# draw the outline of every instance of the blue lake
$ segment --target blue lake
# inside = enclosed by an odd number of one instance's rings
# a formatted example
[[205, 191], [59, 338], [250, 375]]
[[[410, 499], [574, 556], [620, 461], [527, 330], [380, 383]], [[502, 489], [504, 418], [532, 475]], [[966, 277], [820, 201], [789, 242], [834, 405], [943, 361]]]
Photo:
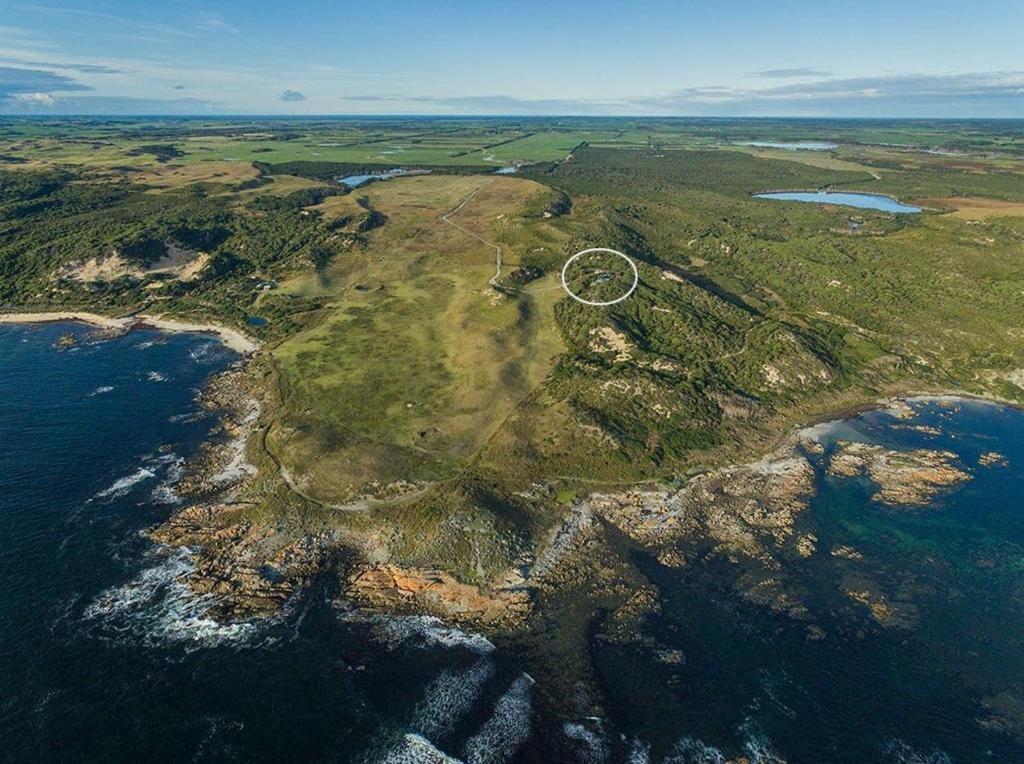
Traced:
[[351, 188], [355, 188], [376, 180], [387, 180], [408, 175], [417, 174], [425, 174], [430, 171], [418, 170], [410, 171], [400, 168], [378, 173], [360, 174], [341, 177], [337, 180], [342, 184]]
[[872, 209], [895, 214], [906, 214], [921, 213], [921, 208], [905, 204], [885, 195], [865, 193], [835, 192], [818, 191], [814, 192], [795, 192], [775, 192], [754, 194], [755, 198], [774, 200], [838, 205], [866, 209]]
[[737, 144], [740, 145], [761, 148], [773, 148], [789, 150], [829, 151], [838, 148], [838, 144], [828, 142], [812, 141], [790, 142], [774, 142], [752, 141]]

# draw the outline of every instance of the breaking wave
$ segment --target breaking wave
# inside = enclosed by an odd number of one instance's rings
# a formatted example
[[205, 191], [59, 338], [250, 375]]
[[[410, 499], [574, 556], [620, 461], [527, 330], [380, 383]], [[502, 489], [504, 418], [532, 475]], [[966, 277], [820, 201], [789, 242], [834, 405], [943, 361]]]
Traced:
[[650, 745], [638, 739], [634, 739], [631, 744], [630, 750], [626, 760], [627, 764], [649, 764], [650, 758]]
[[88, 397], [94, 397], [108, 393], [114, 390], [114, 386], [100, 386], [90, 393], [89, 393]]
[[166, 470], [163, 481], [150, 493], [150, 498], [154, 503], [168, 505], [178, 505], [183, 501], [174, 488], [182, 479], [184, 473], [185, 459], [177, 454], [167, 454], [156, 459]]
[[217, 343], [205, 343], [195, 348], [189, 350], [189, 357], [194, 361], [198, 361], [207, 357], [212, 351], [218, 347]]
[[664, 764], [725, 764], [726, 758], [720, 750], [696, 738], [687, 736], [678, 740], [664, 760]]
[[531, 699], [534, 680], [528, 675], [524, 673], [515, 679], [507, 691], [496, 702], [493, 714], [474, 736], [467, 741], [465, 748], [465, 759], [468, 764], [498, 764], [510, 760], [531, 734]]
[[160, 372], [156, 371], [151, 371], [147, 373], [146, 377], [149, 381], [156, 382], [164, 382], [168, 380], [168, 377]]
[[739, 731], [743, 740], [743, 749], [752, 764], [785, 764], [785, 760], [774, 751], [768, 737], [761, 729], [757, 722], [748, 717], [740, 724]]
[[459, 760], [447, 755], [422, 736], [414, 734], [405, 734], [397, 745], [392, 748], [379, 759], [380, 764], [461, 764]]
[[[609, 750], [603, 734], [600, 730], [596, 732], [581, 723], [573, 722], [566, 722], [563, 726], [563, 732], [566, 737], [578, 744], [575, 752], [577, 761], [587, 764], [601, 764], [606, 761], [609, 755]], [[600, 721], [595, 719], [595, 724], [600, 728]]]
[[438, 739], [451, 732], [456, 722], [470, 710], [480, 695], [482, 687], [494, 675], [494, 665], [490, 658], [484, 656], [467, 668], [444, 671], [428, 685], [424, 692], [424, 698], [413, 711], [411, 726], [419, 732], [432, 739]]
[[130, 474], [115, 481], [112, 485], [96, 494], [94, 498], [101, 499], [114, 498], [118, 498], [127, 494], [136, 485], [146, 480], [152, 479], [156, 477], [156, 473], [147, 468], [143, 467]]
[[417, 642], [422, 646], [439, 646], [449, 648], [462, 647], [479, 654], [487, 654], [495, 651], [495, 646], [484, 636], [447, 626], [438, 618], [431, 616], [394, 616], [376, 615], [370, 617], [374, 635], [392, 649], [409, 641]]
[[161, 484], [150, 493], [151, 500], [160, 504], [176, 504], [181, 501], [172, 488], [181, 480], [184, 469], [184, 458], [172, 453], [146, 457], [143, 465], [130, 474], [120, 478], [107, 488], [95, 494], [92, 500], [116, 499], [127, 495], [137, 485], [162, 475]]
[[195, 569], [190, 559], [191, 550], [183, 547], [170, 552], [160, 551], [163, 558], [158, 564], [142, 571], [128, 583], [105, 590], [84, 610], [84, 620], [98, 623], [108, 635], [129, 635], [150, 646], [173, 644], [184, 645], [190, 650], [221, 645], [247, 643], [260, 631], [257, 622], [221, 623], [205, 614], [218, 601], [213, 595], [196, 595], [181, 579]]

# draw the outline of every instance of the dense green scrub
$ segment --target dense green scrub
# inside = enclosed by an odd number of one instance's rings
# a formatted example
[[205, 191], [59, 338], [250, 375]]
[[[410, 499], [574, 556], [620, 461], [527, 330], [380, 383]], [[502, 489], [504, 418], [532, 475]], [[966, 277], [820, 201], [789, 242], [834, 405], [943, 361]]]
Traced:
[[[151, 308], [189, 316], [215, 318], [242, 326], [259, 301], [260, 315], [278, 320], [248, 330], [270, 336], [287, 334], [291, 325], [288, 315], [307, 311], [315, 305], [303, 300], [281, 300], [262, 288], [298, 269], [314, 267], [337, 256], [339, 234], [328, 231], [312, 216], [300, 214], [301, 207], [318, 199], [305, 192], [295, 192], [301, 199], [269, 197], [277, 202], [240, 206], [222, 189], [196, 185], [158, 194], [127, 184], [81, 182], [73, 173], [33, 172], [0, 172], [0, 304], [9, 310], [75, 307], [117, 312]], [[61, 266], [117, 254], [141, 266], [151, 265], [165, 254], [167, 243], [210, 255], [210, 262], [197, 279], [186, 282], [157, 275], [147, 280], [132, 276], [83, 282], [60, 277]]]
[[[715, 446], [763, 440], [756, 434], [779, 413], [827, 409], [831, 401], [869, 398], [894, 389], [953, 388], [1021, 398], [1022, 391], [1007, 381], [1024, 363], [1020, 316], [1024, 306], [1024, 227], [1008, 219], [973, 225], [931, 214], [899, 217], [853, 209], [751, 199], [749, 194], [767, 187], [834, 187], [867, 182], [855, 173], [828, 171], [800, 164], [711, 151], [639, 152], [587, 148], [576, 152], [572, 161], [531, 169], [527, 174], [573, 198], [573, 214], [559, 220], [580, 246], [610, 246], [629, 254], [640, 264], [641, 283], [633, 298], [607, 309], [594, 309], [563, 300], [555, 315], [569, 350], [519, 426], [522, 437], [500, 445], [518, 449], [528, 469], [603, 479], [665, 475], [691, 466]], [[593, 425], [593, 438], [561, 437], [530, 420], [545, 421], [561, 406], [568, 406], [572, 417]], [[539, 270], [559, 267], [562, 255], [535, 255], [527, 261]], [[887, 187], [906, 190], [917, 180], [893, 176]]]

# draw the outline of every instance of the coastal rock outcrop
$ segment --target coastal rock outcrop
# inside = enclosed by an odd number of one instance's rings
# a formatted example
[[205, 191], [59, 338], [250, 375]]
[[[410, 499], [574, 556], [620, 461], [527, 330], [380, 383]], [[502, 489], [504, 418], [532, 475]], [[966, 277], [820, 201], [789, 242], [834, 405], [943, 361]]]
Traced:
[[906, 506], [923, 506], [942, 491], [970, 479], [971, 475], [956, 465], [956, 454], [949, 451], [918, 449], [906, 451], [891, 450], [879, 445], [859, 442], [840, 441], [828, 463], [828, 474], [838, 477], [854, 477], [866, 475], [879, 486], [873, 500], [889, 505]]
[[212, 594], [217, 599], [208, 615], [223, 620], [241, 620], [274, 614], [301, 588], [308, 585], [326, 563], [333, 541], [325, 534], [303, 536], [297, 539], [285, 539], [270, 528], [239, 518], [238, 507], [227, 505], [197, 506], [183, 509], [167, 522], [149, 532], [149, 538], [159, 543], [193, 550], [194, 570], [187, 575], [186, 582], [197, 595]]
[[511, 625], [521, 622], [530, 611], [530, 598], [525, 590], [498, 587], [488, 590], [460, 582], [444, 571], [414, 568], [405, 568], [389, 563], [367, 566], [350, 580], [346, 594], [361, 605], [393, 612], [409, 611], [437, 615], [463, 623], [471, 623], [488, 626]]
[[587, 501], [591, 508], [635, 541], [648, 546], [659, 546], [683, 538], [703, 538], [711, 541], [717, 550], [730, 555], [742, 555], [773, 564], [775, 552], [792, 542], [796, 555], [806, 556], [813, 551], [813, 538], [795, 539], [795, 525], [814, 490], [813, 469], [805, 458], [790, 450], [752, 464], [728, 468], [695, 477], [682, 489], [675, 492], [653, 491], [594, 495]]

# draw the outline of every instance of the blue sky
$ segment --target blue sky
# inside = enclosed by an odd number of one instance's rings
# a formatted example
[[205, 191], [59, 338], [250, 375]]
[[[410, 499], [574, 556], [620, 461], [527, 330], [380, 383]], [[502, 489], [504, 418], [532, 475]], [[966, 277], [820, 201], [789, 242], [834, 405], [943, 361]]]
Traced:
[[357, 2], [191, 2], [187, 0], [112, 2], [0, 0], [0, 113], [188, 114], [567, 114], [1024, 117], [1024, 2], [1020, 0], [945, 0], [890, 2], [688, 0], [467, 2], [442, 0]]

